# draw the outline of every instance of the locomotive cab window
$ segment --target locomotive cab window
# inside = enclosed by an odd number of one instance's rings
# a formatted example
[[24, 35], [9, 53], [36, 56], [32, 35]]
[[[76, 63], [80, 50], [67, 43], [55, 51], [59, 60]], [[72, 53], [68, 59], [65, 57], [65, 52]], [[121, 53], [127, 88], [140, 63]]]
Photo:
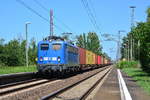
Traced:
[[57, 44], [59, 43], [56, 44], [52, 44], [52, 49], [55, 50], [60, 50], [61, 48], [61, 44]]
[[40, 48], [41, 46], [41, 50], [48, 50], [49, 48], [49, 44], [41, 44]]

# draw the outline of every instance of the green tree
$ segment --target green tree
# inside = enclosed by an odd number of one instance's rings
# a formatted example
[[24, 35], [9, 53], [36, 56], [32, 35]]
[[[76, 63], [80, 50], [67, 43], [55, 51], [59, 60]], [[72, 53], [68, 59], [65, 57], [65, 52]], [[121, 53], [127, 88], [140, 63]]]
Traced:
[[30, 43], [29, 52], [29, 63], [33, 65], [34, 64], [36, 64], [36, 60], [35, 60], [37, 56], [37, 49], [36, 42], [34, 38], [32, 38]]
[[101, 54], [101, 48], [100, 41], [98, 35], [94, 32], [89, 32], [87, 36], [86, 37], [85, 33], [81, 34], [82, 35], [77, 36], [77, 42], [76, 43], [78, 47], [81, 47], [91, 51], [97, 54]]
[[94, 53], [99, 54], [101, 53], [101, 50], [100, 41], [97, 34], [93, 32], [89, 32], [87, 38], [87, 49], [94, 52]]
[[[131, 34], [134, 41], [133, 49], [134, 53], [133, 54], [135, 55], [133, 55], [135, 59], [135, 60], [139, 60], [141, 62], [142, 66], [143, 69], [150, 70], [150, 8], [148, 8], [147, 11], [147, 22], [139, 22], [136, 27], [135, 27], [130, 31], [132, 32], [129, 32], [127, 37], [125, 38], [131, 38], [129, 37]], [[122, 55], [124, 55], [124, 52], [122, 52]], [[123, 45], [125, 42], [126, 41], [123, 41]], [[130, 46], [132, 45], [130, 44], [129, 44]]]
[[12, 40], [7, 44], [6, 45], [6, 50], [4, 54], [6, 55], [7, 60], [7, 64], [8, 66], [12, 66], [21, 65], [19, 64], [19, 60], [20, 46], [19, 41], [15, 39], [16, 40]]
[[[26, 63], [25, 51], [26, 41], [24, 40], [20, 41], [19, 39], [15, 39], [10, 41], [6, 44], [4, 44], [4, 40], [2, 39], [0, 39], [0, 66], [5, 66], [3, 65], [10, 66], [18, 66], [25, 65]], [[36, 63], [35, 59], [37, 55], [37, 48], [36, 43], [34, 39], [35, 38], [31, 39], [31, 41], [29, 47], [29, 53], [28, 51], [29, 57], [29, 64], [33, 64], [32, 65]]]
[[0, 66], [1, 66], [5, 65], [6, 61], [5, 62], [6, 58], [4, 54], [5, 51], [4, 48], [5, 50], [4, 39], [0, 39]]
[[147, 14], [147, 22], [150, 22], [150, 7], [149, 7], [146, 12]]
[[78, 36], [77, 37], [77, 43], [76, 41], [77, 46], [83, 48], [87, 49], [87, 38], [84, 32], [83, 34], [82, 34]]
[[121, 46], [121, 50], [122, 58], [121, 56], [122, 60], [124, 58], [128, 59], [127, 54], [128, 56], [128, 39], [129, 38], [125, 37], [123, 39], [123, 44]]
[[19, 57], [20, 55], [19, 59], [20, 65], [25, 65], [26, 63], [26, 59], [24, 58], [26, 58], [25, 54], [26, 46], [26, 40], [22, 40], [20, 44], [20, 52]]

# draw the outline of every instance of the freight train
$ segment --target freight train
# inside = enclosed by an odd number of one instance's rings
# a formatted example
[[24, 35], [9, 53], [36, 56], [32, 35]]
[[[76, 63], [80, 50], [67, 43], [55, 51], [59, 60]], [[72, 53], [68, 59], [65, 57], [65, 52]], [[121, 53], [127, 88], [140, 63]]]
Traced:
[[50, 36], [46, 38], [38, 43], [38, 53], [37, 58], [38, 56], [37, 64], [37, 68], [39, 73], [44, 74], [50, 74], [57, 73], [64, 74], [68, 72], [76, 72], [82, 70], [99, 67], [100, 67], [111, 64], [110, 63], [110, 60], [107, 59], [103, 56], [97, 55], [94, 53], [90, 51], [76, 46], [71, 43], [64, 40], [63, 38], [54, 36]]

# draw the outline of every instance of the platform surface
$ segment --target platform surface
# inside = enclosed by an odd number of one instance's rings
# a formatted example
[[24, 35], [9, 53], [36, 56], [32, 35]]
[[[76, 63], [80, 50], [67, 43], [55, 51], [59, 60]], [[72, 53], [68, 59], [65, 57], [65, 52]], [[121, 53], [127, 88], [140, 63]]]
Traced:
[[[118, 79], [118, 73], [116, 68], [113, 68], [113, 69], [105, 81], [99, 89], [97, 93], [95, 95], [93, 100], [121, 100], [121, 96], [120, 91]], [[126, 84], [132, 99], [133, 100], [150, 100], [150, 96], [139, 86], [137, 85], [136, 81], [135, 81], [130, 77], [126, 75], [127, 74], [121, 72], [124, 80]]]
[[117, 77], [117, 71], [114, 67], [113, 69], [110, 74], [109, 74], [107, 78], [96, 94], [94, 97], [94, 100], [121, 100], [120, 95], [119, 85]]

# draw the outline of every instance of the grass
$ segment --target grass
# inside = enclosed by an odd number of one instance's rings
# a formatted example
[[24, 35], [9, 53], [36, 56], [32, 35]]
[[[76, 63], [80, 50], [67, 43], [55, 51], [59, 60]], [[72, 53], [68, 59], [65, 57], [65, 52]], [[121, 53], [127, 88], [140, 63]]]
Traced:
[[150, 94], [150, 74], [147, 73], [142, 70], [143, 69], [137, 68], [123, 68], [123, 70], [122, 68], [123, 72], [127, 73], [129, 76], [133, 77], [134, 80], [138, 82], [136, 83], [143, 88], [147, 93], [148, 91], [149, 96]]
[[36, 72], [37, 70], [35, 65], [33, 65], [28, 67], [24, 66], [12, 66], [10, 67], [6, 66], [0, 67], [0, 74], [9, 74], [13, 73], [26, 72]]
[[117, 68], [123, 69], [124, 68], [133, 68], [134, 66], [134, 68], [138, 67], [138, 63], [139, 64], [137, 61], [120, 61], [116, 64]]

